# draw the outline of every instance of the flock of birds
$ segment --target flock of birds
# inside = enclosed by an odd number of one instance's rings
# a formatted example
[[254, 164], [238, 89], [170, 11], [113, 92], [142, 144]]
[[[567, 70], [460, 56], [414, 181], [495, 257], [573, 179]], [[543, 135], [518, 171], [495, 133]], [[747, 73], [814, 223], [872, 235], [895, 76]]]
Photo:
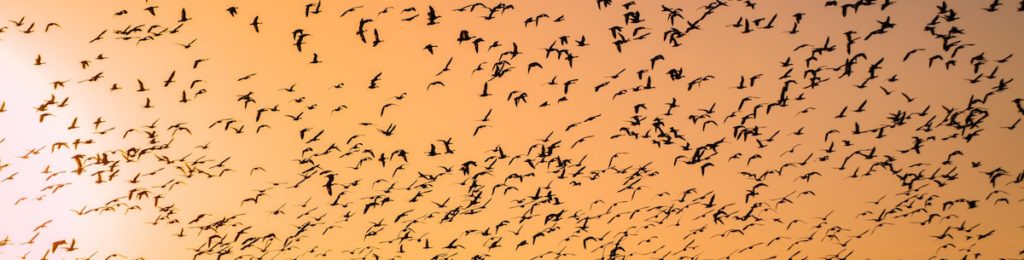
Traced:
[[[317, 1], [306, 3], [168, 3], [150, 0], [77, 7], [21, 2], [1, 12], [0, 49], [26, 58], [5, 57], [0, 62], [23, 71], [0, 74], [0, 220], [0, 259], [315, 259], [894, 259], [1024, 259], [1024, 166], [1019, 159], [1024, 102], [1013, 80], [1020, 68], [1013, 53], [1024, 14], [1024, 2], [848, 0], [788, 2], [716, 0], [672, 2], [608, 0], [537, 3], [447, 1], [396, 6], [375, 2]], [[14, 14], [18, 4], [25, 10], [76, 8], [72, 15]], [[113, 220], [107, 231], [84, 232], [79, 228], [102, 227]], [[126, 248], [136, 240], [159, 241]]]

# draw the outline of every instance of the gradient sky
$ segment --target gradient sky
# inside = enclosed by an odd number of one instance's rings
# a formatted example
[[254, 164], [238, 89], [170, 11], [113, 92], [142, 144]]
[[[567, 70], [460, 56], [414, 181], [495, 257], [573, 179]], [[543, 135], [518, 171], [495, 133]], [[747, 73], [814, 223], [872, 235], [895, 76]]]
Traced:
[[[949, 1], [958, 19], [938, 19], [941, 1], [896, 1], [882, 10], [882, 1], [854, 8], [855, 0], [829, 6], [820, 1], [731, 1], [708, 12], [709, 1], [614, 1], [601, 9], [594, 1], [518, 2], [486, 19], [499, 2], [437, 1], [321, 1], [319, 13], [307, 14], [307, 2], [255, 1], [0, 1], [0, 102], [0, 179], [0, 212], [0, 253], [0, 259], [144, 258], [149, 259], [228, 258], [232, 259], [471, 258], [478, 255], [498, 259], [558, 258], [577, 259], [609, 258], [618, 243], [617, 257], [718, 259], [813, 258], [891, 259], [1024, 257], [1024, 241], [1021, 130], [1013, 127], [1024, 115], [1015, 78], [1023, 70], [1015, 55], [1024, 45], [1024, 13], [1008, 1], [990, 13], [988, 2]], [[701, 29], [686, 32], [674, 48], [664, 35], [672, 28], [685, 31], [691, 22]], [[703, 161], [687, 164], [697, 148], [721, 140]], [[659, 142], [657, 124], [678, 130], [671, 143]], [[944, 35], [954, 27], [964, 32], [946, 42], [925, 30], [927, 25]], [[365, 25], [370, 42], [362, 42], [357, 33], [361, 19], [373, 19]], [[864, 40], [888, 18], [896, 27]], [[641, 23], [623, 23], [627, 12], [640, 12]], [[759, 134], [737, 139], [735, 130], [756, 128]], [[306, 34], [301, 52], [294, 46], [297, 29]], [[438, 24], [428, 25], [428, 8], [436, 10]], [[385, 197], [391, 201], [364, 211], [366, 205]], [[841, 76], [849, 59], [857, 60], [848, 76]], [[670, 80], [671, 69], [682, 69], [683, 79]], [[893, 125], [893, 114], [908, 115], [903, 124]], [[682, 8], [673, 23], [665, 9]], [[454, 153], [444, 154], [443, 140], [450, 139]], [[550, 47], [573, 55], [572, 65]], [[333, 175], [332, 195], [326, 194], [327, 175]], [[510, 71], [493, 78], [496, 63]], [[806, 71], [819, 69], [817, 87]], [[979, 122], [974, 128], [957, 128], [967, 120]], [[847, 54], [847, 32], [856, 39]], [[613, 42], [628, 38], [620, 53]], [[786, 85], [786, 106], [777, 101]], [[473, 40], [457, 42], [464, 30]], [[390, 125], [396, 126], [393, 135], [381, 134]], [[510, 100], [526, 92], [525, 103]], [[406, 151], [408, 162], [392, 155]], [[876, 62], [875, 77], [864, 83]], [[259, 33], [250, 25], [258, 15]], [[382, 42], [373, 47], [374, 30]], [[443, 154], [430, 156], [431, 145]], [[798, 12], [802, 19], [791, 34]], [[544, 219], [563, 211], [560, 219]], [[540, 149], [558, 143], [557, 150]]]

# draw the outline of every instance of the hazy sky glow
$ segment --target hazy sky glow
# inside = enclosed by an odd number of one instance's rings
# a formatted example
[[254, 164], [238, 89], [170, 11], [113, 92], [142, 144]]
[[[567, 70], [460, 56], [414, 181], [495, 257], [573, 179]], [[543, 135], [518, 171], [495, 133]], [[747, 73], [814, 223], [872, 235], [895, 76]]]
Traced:
[[929, 259], [1024, 259], [1024, 165], [1020, 158], [1024, 111], [1019, 84], [1024, 3], [1005, 1], [612, 1], [495, 2], [421, 1], [414, 3], [371, 1], [21, 1], [0, 0], [0, 247], [0, 259], [379, 259], [724, 259]]

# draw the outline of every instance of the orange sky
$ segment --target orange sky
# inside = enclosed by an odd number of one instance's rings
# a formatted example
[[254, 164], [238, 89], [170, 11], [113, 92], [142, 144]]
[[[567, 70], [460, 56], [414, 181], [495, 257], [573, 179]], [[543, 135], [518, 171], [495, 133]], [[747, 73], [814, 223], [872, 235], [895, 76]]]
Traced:
[[[730, 1], [709, 11], [709, 2], [612, 1], [603, 7], [593, 1], [509, 2], [417, 1], [329, 1], [307, 3], [270, 1], [0, 1], [0, 179], [0, 218], [0, 259], [144, 258], [149, 259], [225, 259], [474, 258], [516, 259], [543, 258], [826, 258], [887, 259], [1022, 258], [1024, 165], [1018, 158], [1024, 138], [1013, 125], [1022, 118], [1016, 76], [1023, 69], [1014, 54], [1024, 46], [1017, 3], [1005, 2], [990, 13], [989, 3], [949, 2], [957, 20], [939, 9], [940, 1], [898, 1], [885, 7], [838, 0], [837, 6], [823, 6], [821, 1]], [[934, 25], [936, 35], [961, 30], [947, 41], [923, 29]], [[896, 26], [880, 34], [872, 34], [887, 18]], [[682, 33], [675, 48], [667, 37], [673, 28]], [[373, 19], [364, 24], [366, 43], [357, 34], [362, 19]], [[681, 69], [683, 78], [672, 81], [669, 70]], [[639, 23], [627, 22], [631, 12], [639, 12]], [[681, 8], [673, 23], [667, 9]], [[295, 45], [298, 34], [305, 34], [300, 52]], [[847, 31], [855, 40], [847, 54]], [[430, 8], [439, 17], [430, 25]], [[802, 18], [791, 34], [798, 12]], [[463, 31], [471, 38], [459, 43]]]

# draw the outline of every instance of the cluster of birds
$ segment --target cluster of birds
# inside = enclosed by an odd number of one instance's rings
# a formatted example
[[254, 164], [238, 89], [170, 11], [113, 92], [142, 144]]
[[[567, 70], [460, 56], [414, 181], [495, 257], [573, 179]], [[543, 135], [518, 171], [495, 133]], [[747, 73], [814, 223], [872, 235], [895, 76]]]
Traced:
[[[442, 2], [395, 6], [319, 1], [297, 4], [166, 3], [162, 1], [97, 3], [70, 16], [21, 15], [0, 10], [10, 21], [0, 26], [0, 46], [29, 58], [0, 61], [36, 73], [0, 77], [0, 213], [8, 223], [0, 227], [0, 259], [135, 259], [139, 258], [248, 259], [701, 259], [1024, 258], [1024, 165], [1018, 159], [1024, 103], [1015, 82], [1014, 40], [1024, 17], [1024, 0], [1015, 9], [1002, 2], [831, 0], [800, 3], [741, 0], [708, 0], [698, 3], [603, 0], [570, 3], [488, 2], [461, 4]], [[112, 220], [124, 234], [103, 240], [54, 225], [99, 225]], [[124, 248], [140, 235], [167, 239], [135, 251]], [[55, 48], [78, 50], [55, 55], [41, 51], [53, 37], [66, 37]]]

